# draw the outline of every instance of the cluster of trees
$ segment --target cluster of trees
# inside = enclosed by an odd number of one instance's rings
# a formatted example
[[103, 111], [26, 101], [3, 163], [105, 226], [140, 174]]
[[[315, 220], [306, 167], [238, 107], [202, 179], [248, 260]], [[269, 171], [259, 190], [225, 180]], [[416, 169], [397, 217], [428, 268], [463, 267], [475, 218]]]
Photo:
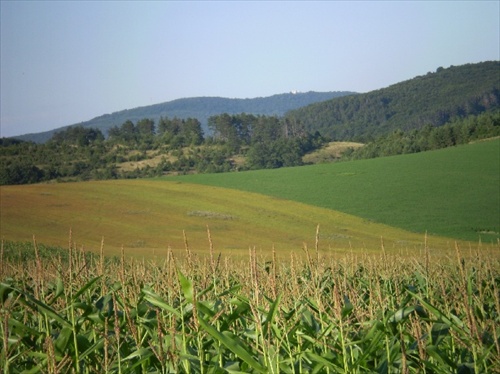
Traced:
[[375, 140], [356, 150], [351, 149], [343, 154], [343, 160], [350, 160], [372, 158], [395, 155], [421, 152], [431, 150], [439, 149], [462, 144], [481, 139], [500, 136], [500, 111], [488, 112], [478, 115], [452, 121], [445, 125], [438, 127], [427, 125], [420, 129], [407, 132], [401, 130], [397, 130], [388, 135], [382, 136]]
[[115, 126], [109, 129], [108, 134], [108, 140], [113, 143], [121, 144], [138, 148], [143, 150], [156, 149], [162, 145], [168, 144], [175, 148], [179, 148], [192, 145], [200, 145], [204, 139], [201, 124], [198, 120], [193, 118], [184, 119], [174, 118], [172, 119], [160, 117], [157, 127], [152, 119], [143, 119], [138, 121], [135, 125], [132, 121], [128, 120], [120, 126]]
[[72, 178], [80, 180], [97, 179], [109, 179], [117, 177], [113, 154], [106, 145], [103, 134], [98, 130], [79, 127], [70, 127], [52, 136], [51, 140], [44, 144], [37, 144], [32, 142], [14, 141], [5, 138], [0, 141], [0, 185], [11, 184], [23, 184], [68, 178]]
[[[112, 127], [106, 137], [98, 129], [79, 126], [69, 127], [57, 133], [45, 144], [40, 144], [2, 139], [0, 146], [0, 184], [22, 184], [53, 180], [79, 180], [148, 177], [163, 175], [167, 173], [210, 172], [224, 172], [235, 170], [253, 169], [300, 165], [304, 154], [322, 145], [324, 140], [319, 134], [313, 135], [306, 133], [299, 123], [272, 116], [257, 116], [244, 114], [234, 115], [223, 114], [210, 117], [209, 121], [213, 134], [205, 139], [200, 122], [196, 119], [160, 118], [157, 124], [152, 119], [142, 119], [134, 123], [128, 120], [121, 125]], [[147, 164], [139, 166], [139, 162], [155, 157], [162, 158], [151, 166]], [[235, 164], [234, 159], [237, 154], [247, 159], [245, 163]], [[134, 169], [119, 167], [128, 162], [138, 163]]]
[[230, 150], [236, 153], [244, 152], [247, 157], [246, 162], [247, 166], [252, 169], [273, 168], [301, 165], [303, 155], [323, 145], [327, 141], [317, 131], [314, 135], [305, 131], [302, 125], [297, 121], [271, 116], [257, 116], [245, 114], [235, 115], [221, 114], [223, 115], [209, 117], [208, 125], [213, 134], [213, 140], [225, 143]]
[[104, 137], [101, 131], [96, 129], [90, 128], [86, 128], [79, 126], [74, 127], [69, 127], [63, 131], [58, 132], [53, 135], [49, 143], [56, 144], [69, 144], [77, 146], [88, 146], [94, 143], [103, 141]]

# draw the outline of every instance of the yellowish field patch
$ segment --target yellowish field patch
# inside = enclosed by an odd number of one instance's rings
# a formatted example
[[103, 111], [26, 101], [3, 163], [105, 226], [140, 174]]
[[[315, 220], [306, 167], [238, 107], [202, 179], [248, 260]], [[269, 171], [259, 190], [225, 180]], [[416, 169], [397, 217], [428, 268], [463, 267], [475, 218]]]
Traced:
[[307, 164], [311, 164], [331, 162], [339, 159], [346, 150], [350, 148], [356, 149], [362, 147], [363, 145], [362, 143], [350, 142], [331, 142], [321, 148], [303, 156], [303, 162]]
[[152, 167], [156, 167], [162, 160], [164, 158], [167, 160], [171, 159], [171, 157], [167, 157], [164, 155], [158, 155], [154, 156], [150, 156], [150, 158], [138, 161], [129, 161], [121, 163], [117, 165], [120, 170], [125, 171], [132, 171], [136, 169], [142, 169], [148, 166]]
[[[289, 255], [291, 250], [301, 252], [305, 243], [312, 251], [315, 246], [316, 226], [320, 224], [319, 247], [323, 253], [348, 250], [359, 251], [380, 251], [382, 236], [386, 250], [417, 251], [423, 248], [424, 239], [421, 235], [370, 222], [356, 217], [325, 209], [294, 202], [241, 191], [183, 183], [152, 180], [117, 180], [110, 181], [14, 186], [4, 186], [0, 187], [1, 215], [0, 232], [2, 239], [20, 241], [32, 240], [33, 234], [40, 243], [68, 247], [68, 234], [72, 229], [72, 240], [79, 246], [84, 246], [87, 250], [98, 251], [103, 237], [107, 254], [118, 254], [122, 245], [127, 253], [148, 256], [165, 254], [168, 247], [177, 250], [185, 250], [185, 232], [190, 250], [201, 253], [209, 251], [207, 225], [210, 230], [215, 251], [227, 254], [248, 254], [248, 249], [254, 247], [262, 254], [270, 253], [274, 246], [278, 254]], [[430, 238], [429, 243], [433, 250], [453, 247], [453, 241], [441, 238]]]

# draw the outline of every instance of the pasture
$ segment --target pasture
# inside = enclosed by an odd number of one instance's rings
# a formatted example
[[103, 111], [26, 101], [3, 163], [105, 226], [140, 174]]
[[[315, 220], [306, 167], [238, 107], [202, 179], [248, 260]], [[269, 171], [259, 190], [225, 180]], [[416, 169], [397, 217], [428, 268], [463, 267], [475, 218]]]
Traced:
[[[66, 247], [72, 230], [72, 241], [90, 251], [99, 251], [103, 237], [106, 254], [117, 255], [124, 246], [127, 254], [148, 257], [165, 255], [169, 246], [174, 250], [184, 250], [186, 238], [193, 251], [206, 251], [208, 240], [207, 226], [210, 231], [217, 251], [235, 255], [247, 253], [248, 248], [255, 248], [264, 254], [269, 254], [273, 246], [279, 254], [289, 255], [290, 251], [301, 251], [305, 244], [310, 246], [314, 245], [316, 230], [319, 224], [321, 250], [327, 252], [351, 250], [380, 251], [382, 237], [386, 248], [414, 252], [423, 248], [424, 235], [412, 233], [328, 209], [254, 193], [175, 181], [137, 180], [112, 181], [14, 186], [3, 186], [0, 190], [1, 223], [0, 233], [3, 240], [22, 241], [32, 241], [34, 235], [39, 243]], [[436, 250], [453, 247], [453, 240], [437, 237], [429, 237], [429, 244]]]
[[500, 139], [493, 140], [439, 150], [414, 154], [330, 164], [322, 164], [300, 167], [252, 171], [238, 173], [191, 175], [165, 178], [171, 181], [177, 181], [229, 188], [258, 193], [342, 212], [363, 218], [369, 222], [376, 222], [418, 233], [427, 233], [476, 242], [480, 241], [494, 243], [500, 238]]

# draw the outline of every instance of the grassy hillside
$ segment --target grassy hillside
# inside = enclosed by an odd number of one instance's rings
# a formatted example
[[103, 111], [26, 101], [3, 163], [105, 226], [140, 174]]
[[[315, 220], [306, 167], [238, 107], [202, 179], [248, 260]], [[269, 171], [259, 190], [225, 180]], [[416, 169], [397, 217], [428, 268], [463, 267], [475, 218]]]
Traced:
[[[101, 238], [104, 237], [106, 254], [119, 254], [122, 244], [128, 254], [164, 256], [169, 246], [176, 250], [184, 250], [183, 229], [187, 236], [190, 249], [208, 252], [209, 246], [206, 226], [209, 226], [215, 250], [227, 253], [248, 255], [249, 246], [268, 254], [274, 245], [278, 253], [288, 255], [291, 250], [301, 251], [305, 241], [311, 249], [315, 246], [316, 226], [320, 224], [320, 248], [326, 251], [342, 250], [346, 248], [380, 250], [380, 237], [384, 236], [385, 248], [408, 249], [413, 252], [422, 247], [424, 236], [403, 231], [330, 210], [272, 197], [239, 191], [173, 181], [122, 180], [116, 181], [6, 186], [0, 188], [1, 218], [0, 237], [5, 240], [30, 241], [34, 234], [40, 243], [67, 247], [70, 228], [79, 249], [83, 244], [87, 250], [99, 251]], [[434, 237], [430, 242], [433, 248], [446, 248], [449, 242]]]
[[420, 128], [426, 125], [440, 126], [455, 118], [465, 117], [500, 108], [500, 61], [490, 61], [481, 63], [450, 67], [445, 69], [439, 68], [434, 72], [392, 85], [386, 88], [358, 95], [348, 96], [314, 104], [288, 112], [287, 117], [302, 122], [310, 132], [320, 131], [323, 136], [328, 136], [336, 140], [359, 140], [364, 141], [399, 130], [407, 131]]
[[480, 238], [485, 242], [498, 241], [500, 228], [500, 139], [417, 154], [331, 164], [324, 164], [293, 168], [253, 171], [238, 173], [182, 176], [167, 179], [250, 191], [321, 207], [341, 211], [361, 217], [372, 222], [378, 222], [419, 233], [428, 232], [434, 234], [474, 241]]

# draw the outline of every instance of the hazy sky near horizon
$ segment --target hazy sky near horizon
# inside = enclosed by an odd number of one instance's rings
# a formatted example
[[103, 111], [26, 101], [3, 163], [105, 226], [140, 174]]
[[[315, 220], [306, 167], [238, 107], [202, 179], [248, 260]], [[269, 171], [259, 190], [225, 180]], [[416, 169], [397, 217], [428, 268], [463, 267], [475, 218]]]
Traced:
[[0, 136], [11, 136], [44, 131], [88, 120], [103, 114], [187, 97], [214, 96], [237, 98], [262, 97], [292, 91], [344, 91], [369, 92], [443, 67], [500, 59], [500, 1], [271, 1], [154, 1], [150, 2], [118, 1], [2, 1], [0, 5]]

